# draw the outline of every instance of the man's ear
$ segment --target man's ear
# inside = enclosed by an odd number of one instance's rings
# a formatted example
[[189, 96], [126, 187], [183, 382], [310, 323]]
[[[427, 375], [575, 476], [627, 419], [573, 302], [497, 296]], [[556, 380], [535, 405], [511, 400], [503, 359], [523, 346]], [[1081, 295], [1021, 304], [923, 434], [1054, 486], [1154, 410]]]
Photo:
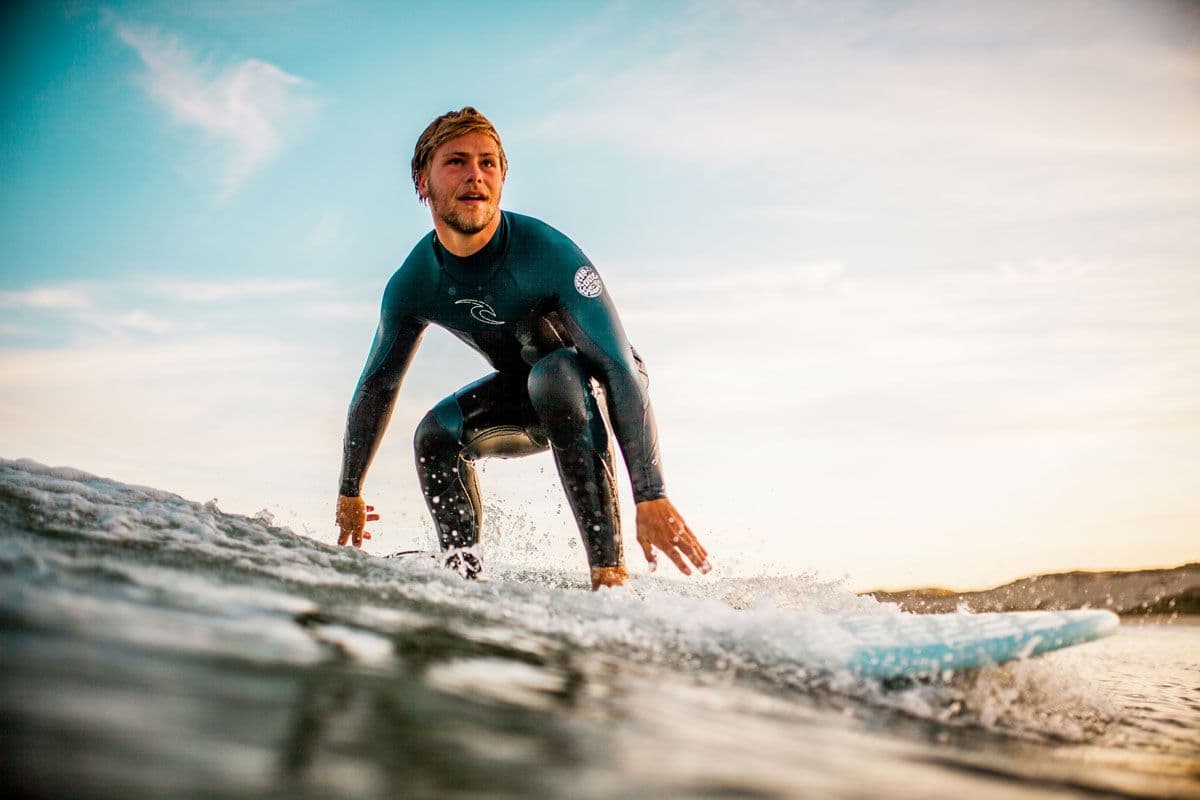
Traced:
[[428, 173], [423, 172], [418, 175], [417, 183], [418, 193], [421, 202], [427, 202], [429, 197], [428, 188]]

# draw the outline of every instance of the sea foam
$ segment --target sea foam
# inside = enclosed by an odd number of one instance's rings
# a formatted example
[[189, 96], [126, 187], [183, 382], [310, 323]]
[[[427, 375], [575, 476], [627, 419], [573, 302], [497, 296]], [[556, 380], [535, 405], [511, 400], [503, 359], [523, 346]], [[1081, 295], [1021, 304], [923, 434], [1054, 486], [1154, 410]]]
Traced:
[[[3, 593], [4, 611], [40, 628], [60, 629], [143, 648], [304, 665], [335, 658], [382, 670], [397, 659], [393, 640], [404, 631], [441, 629], [467, 641], [543, 658], [549, 653], [585, 653], [622, 665], [687, 674], [701, 684], [745, 684], [838, 706], [852, 714], [867, 715], [883, 710], [941, 724], [1003, 730], [1026, 736], [1086, 740], [1117, 713], [1083, 676], [1085, 660], [1068, 653], [913, 684], [888, 686], [836, 670], [853, 643], [836, 623], [836, 614], [897, 615], [898, 609], [811, 574], [684, 580], [636, 573], [627, 586], [590, 593], [584, 573], [489, 563], [487, 581], [468, 582], [422, 558], [386, 559], [296, 534], [264, 517], [242, 517], [153, 488], [132, 486], [69, 468], [50, 468], [28, 460], [0, 461], [0, 517], [7, 535], [0, 550], [0, 565], [11, 577]], [[466, 665], [439, 668], [437, 680], [450, 687], [474, 672]]]

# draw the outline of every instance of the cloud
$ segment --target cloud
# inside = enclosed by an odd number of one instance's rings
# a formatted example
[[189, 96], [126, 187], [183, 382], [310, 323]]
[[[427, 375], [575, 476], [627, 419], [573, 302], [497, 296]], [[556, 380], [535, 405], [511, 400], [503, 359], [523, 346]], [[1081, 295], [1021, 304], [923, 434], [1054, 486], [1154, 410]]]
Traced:
[[14, 338], [21, 337], [29, 337], [37, 334], [37, 330], [31, 327], [16, 324], [6, 321], [0, 321], [0, 337], [10, 337]]
[[209, 59], [200, 59], [174, 36], [149, 28], [116, 21], [115, 30], [119, 39], [137, 52], [146, 68], [142, 83], [149, 95], [167, 109], [176, 121], [197, 128], [209, 138], [227, 146], [227, 159], [221, 181], [226, 191], [231, 192], [250, 174], [279, 155], [284, 143], [287, 124], [311, 109], [311, 103], [299, 93], [308, 83], [270, 63], [251, 58], [225, 67], [218, 67]]
[[[254, 302], [258, 307], [250, 319], [261, 320], [264, 328], [272, 327], [267, 319], [279, 319], [278, 315], [298, 314], [307, 317], [363, 316], [347, 309], [311, 314], [315, 302], [323, 301], [339, 307], [340, 297], [326, 298], [327, 283], [321, 280], [256, 277], [222, 280], [169, 280], [132, 277], [105, 282], [51, 284], [0, 293], [0, 335], [16, 339], [75, 344], [109, 342], [122, 343], [153, 340], [191, 338], [207, 330], [244, 330], [248, 324], [244, 302]], [[377, 307], [364, 317], [373, 319], [377, 314]], [[275, 299], [269, 310], [262, 306]]]
[[1167, 7], [1151, 4], [936, 4], [900, 5], [884, 14], [873, 4], [747, 4], [734, 8], [700, 6], [667, 31], [654, 30], [660, 41], [636, 41], [601, 63], [583, 63], [560, 83], [561, 102], [552, 104], [528, 133], [539, 138], [611, 144], [657, 160], [700, 165], [706, 173], [750, 169], [760, 193], [781, 185], [782, 199], [812, 198], [787, 209], [778, 197], [751, 195], [770, 215], [871, 219], [930, 211], [929, 220], [1043, 221], [1049, 215], [1170, 207], [1196, 209], [1195, 177], [1200, 167], [1200, 110], [1193, 88], [1200, 82], [1200, 62], [1188, 45], [1172, 38]]
[[0, 292], [0, 308], [12, 308], [58, 310], [80, 310], [90, 307], [91, 300], [88, 294], [78, 288], [70, 287], [36, 287], [24, 291]]
[[1200, 278], [1187, 265], [1146, 274], [1117, 265], [1077, 258], [1042, 258], [932, 274], [877, 275], [816, 264], [747, 269], [749, 281], [695, 279], [614, 287], [629, 334], [649, 363], [653, 386], [682, 398], [705, 398], [702, 403], [672, 398], [677, 410], [663, 416], [705, 429], [723, 416], [754, 407], [753, 422], [771, 430], [784, 418], [807, 436], [864, 432], [987, 437], [1017, 432], [1196, 431], [1200, 420], [1200, 320], [1194, 313]]
[[158, 335], [167, 333], [175, 329], [175, 325], [142, 309], [128, 311], [101, 318], [94, 318], [90, 320], [93, 324], [112, 332], [128, 331]]
[[300, 309], [300, 315], [307, 317], [317, 319], [361, 320], [371, 321], [377, 318], [379, 314], [379, 302], [333, 302], [309, 304]]
[[882, 15], [873, 6], [844, 5], [831, 19], [828, 7], [740, 7], [733, 21], [722, 12], [700, 14], [678, 27], [652, 55], [570, 75], [571, 94], [540, 121], [545, 133], [615, 137], [636, 146], [684, 157], [762, 159], [761, 149], [819, 145], [842, 151], [847, 140], [873, 154], [934, 145], [961, 151], [980, 145], [998, 150], [1194, 152], [1200, 108], [1190, 93], [1200, 69], [1189, 48], [1169, 46], [1142, 22], [1156, 14], [1111, 5], [1092, 8], [1090, 27], [1080, 29], [1076, 8], [1036, 3], [999, 9], [926, 3]]
[[325, 211], [304, 241], [309, 247], [315, 249], [327, 247], [340, 237], [343, 225], [341, 214], [335, 211]]
[[[11, 309], [15, 312], [24, 312], [25, 325], [0, 325], [0, 333], [7, 336], [34, 337], [47, 334], [51, 330], [59, 334], [73, 325], [81, 324], [89, 329], [98, 329], [113, 337], [122, 337], [130, 333], [160, 335], [175, 330], [175, 325], [143, 309], [137, 308], [113, 308], [111, 302], [115, 293], [111, 287], [90, 283], [86, 288], [77, 284], [69, 284], [34, 287], [26, 290], [0, 293], [0, 308]], [[33, 317], [27, 312], [50, 312], [50, 316]], [[127, 300], [127, 292], [120, 292], [122, 306]]]
[[[741, 266], [739, 270], [663, 279], [640, 279], [618, 288], [622, 299], [629, 298], [637, 302], [645, 300], [655, 303], [664, 297], [672, 298], [697, 294], [709, 296], [719, 303], [721, 297], [728, 297], [730, 292], [756, 294], [765, 291], [773, 293], [795, 290], [823, 290], [837, 288], [843, 284], [846, 272], [841, 262], [825, 260], [787, 265], [763, 266]], [[654, 270], [649, 267], [642, 269], [628, 267], [619, 271], [626, 274], [641, 275], [654, 275]]]
[[290, 280], [262, 278], [222, 281], [161, 281], [151, 285], [152, 290], [176, 300], [195, 302], [218, 302], [230, 300], [267, 297], [302, 293], [316, 291], [325, 284], [320, 280], [298, 279]]

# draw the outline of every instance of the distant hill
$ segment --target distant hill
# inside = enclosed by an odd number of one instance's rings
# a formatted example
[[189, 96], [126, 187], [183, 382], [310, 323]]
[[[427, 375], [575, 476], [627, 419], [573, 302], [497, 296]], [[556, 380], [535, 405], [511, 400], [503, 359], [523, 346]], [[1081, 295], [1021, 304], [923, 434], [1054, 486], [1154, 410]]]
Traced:
[[903, 610], [918, 613], [943, 613], [962, 608], [975, 612], [1033, 610], [1057, 610], [1087, 607], [1109, 609], [1121, 614], [1200, 614], [1200, 561], [1169, 569], [1093, 572], [1077, 571], [1027, 577], [987, 590], [963, 592], [940, 588], [922, 588], [894, 591], [872, 591], [863, 593], [883, 602], [898, 603]]

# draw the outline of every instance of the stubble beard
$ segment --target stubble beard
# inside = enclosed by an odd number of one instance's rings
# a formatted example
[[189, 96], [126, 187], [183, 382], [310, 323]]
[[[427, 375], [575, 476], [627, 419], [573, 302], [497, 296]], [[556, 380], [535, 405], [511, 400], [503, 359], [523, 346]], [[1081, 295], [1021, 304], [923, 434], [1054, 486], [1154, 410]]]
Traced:
[[451, 229], [463, 235], [473, 235], [482, 231], [493, 221], [498, 210], [498, 198], [494, 198], [495, 202], [490, 202], [475, 213], [456, 207], [453, 195], [446, 196], [429, 186], [429, 200], [437, 217]]

